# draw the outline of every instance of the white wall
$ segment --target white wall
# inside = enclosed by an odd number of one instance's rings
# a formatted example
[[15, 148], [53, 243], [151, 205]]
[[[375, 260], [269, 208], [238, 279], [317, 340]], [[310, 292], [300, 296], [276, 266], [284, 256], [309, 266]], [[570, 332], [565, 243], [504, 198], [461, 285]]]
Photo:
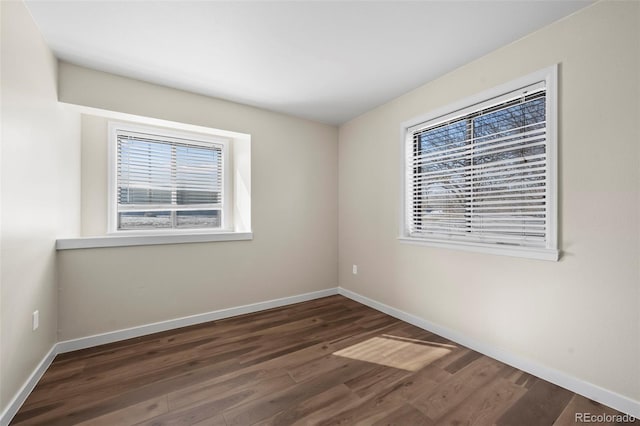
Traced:
[[[55, 240], [58, 235], [78, 232], [80, 224], [79, 186], [80, 122], [78, 114], [70, 113], [57, 103], [56, 84], [57, 62], [46, 45], [23, 3], [2, 1], [0, 5], [1, 13], [1, 108], [2, 134], [1, 157], [1, 210], [2, 220], [0, 269], [2, 286], [0, 290], [0, 413], [4, 410], [31, 373], [56, 341], [58, 315], [55, 252]], [[40, 328], [32, 332], [31, 319], [33, 310], [40, 311]]]
[[[337, 282], [337, 128], [301, 119], [61, 63], [59, 86], [61, 101], [102, 109], [250, 134], [252, 138], [252, 226], [255, 239], [247, 241], [72, 250], [60, 251], [58, 255], [60, 295], [59, 338], [64, 340], [289, 296], [335, 287]], [[106, 120], [85, 114], [82, 121], [82, 222], [85, 235], [104, 234], [107, 193], [107, 151]]]
[[[341, 126], [339, 137], [339, 281], [341, 286], [429, 321], [521, 359], [525, 359], [640, 402], [640, 198], [640, 66], [640, 2], [601, 2], [475, 61]], [[559, 101], [560, 245], [563, 255], [558, 263], [407, 245], [397, 241], [400, 216], [400, 123], [458, 100], [556, 63], [560, 63]], [[359, 264], [359, 275], [351, 275], [351, 264]]]

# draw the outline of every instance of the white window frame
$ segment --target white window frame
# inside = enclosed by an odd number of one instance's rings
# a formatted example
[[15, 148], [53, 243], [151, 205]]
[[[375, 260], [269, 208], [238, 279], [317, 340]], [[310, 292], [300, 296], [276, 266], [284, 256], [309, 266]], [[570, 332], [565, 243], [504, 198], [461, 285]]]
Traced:
[[[546, 68], [464, 99], [402, 123], [401, 128], [401, 214], [400, 233], [399, 240], [403, 242], [440, 248], [455, 249], [494, 254], [555, 261], [559, 259], [558, 239], [557, 160], [557, 122], [558, 118], [557, 95], [558, 68], [557, 64]], [[412, 199], [408, 191], [410, 172], [407, 168], [408, 153], [412, 152], [413, 134], [417, 126], [425, 127], [466, 115], [474, 111], [483, 109], [500, 103], [500, 97], [541, 82], [546, 85], [546, 150], [547, 164], [545, 185], [547, 226], [545, 247], [504, 246], [496, 244], [477, 242], [450, 240], [412, 235], [409, 230], [409, 216], [412, 212], [408, 204]]]
[[[232, 232], [234, 228], [233, 217], [233, 209], [234, 201], [232, 164], [234, 164], [231, 139], [224, 137], [190, 132], [125, 122], [109, 121], [108, 127], [109, 149], [109, 174], [107, 235], [115, 235], [122, 236], [127, 235], [136, 236], [200, 234], [223, 233]], [[215, 146], [222, 146], [223, 185], [222, 204], [222, 222], [220, 228], [173, 228], [157, 229], [123, 230], [117, 229], [118, 219], [117, 161], [118, 155], [117, 137], [120, 132], [141, 134], [157, 138], [159, 141], [178, 142], [189, 145], [210, 147]]]

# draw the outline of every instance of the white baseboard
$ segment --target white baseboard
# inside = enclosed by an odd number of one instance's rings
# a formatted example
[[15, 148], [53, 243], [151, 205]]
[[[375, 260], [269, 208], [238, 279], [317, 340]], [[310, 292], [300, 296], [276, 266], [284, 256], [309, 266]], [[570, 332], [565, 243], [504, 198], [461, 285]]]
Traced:
[[22, 405], [33, 390], [43, 375], [49, 367], [57, 354], [57, 344], [54, 344], [49, 351], [40, 362], [18, 392], [10, 402], [6, 408], [0, 415], [0, 426], [7, 426], [16, 414]]
[[446, 338], [456, 343], [467, 347], [485, 355], [576, 393], [630, 415], [636, 418], [640, 418], [640, 402], [559, 371], [507, 352], [499, 348], [476, 341], [462, 334], [390, 306], [361, 295], [345, 288], [339, 287], [338, 293], [353, 300], [423, 329]]
[[282, 298], [224, 309], [209, 312], [130, 328], [64, 341], [58, 342], [58, 353], [64, 353], [128, 339], [174, 329], [241, 315], [293, 304], [329, 296], [338, 294], [337, 287], [328, 289]]
[[18, 411], [52, 362], [56, 355], [76, 350], [83, 349], [132, 338], [183, 327], [265, 310], [307, 301], [338, 294], [338, 288], [331, 288], [323, 290], [282, 298], [194, 315], [115, 331], [56, 343], [42, 360], [25, 383], [11, 401], [0, 417], [0, 426], [7, 426]]

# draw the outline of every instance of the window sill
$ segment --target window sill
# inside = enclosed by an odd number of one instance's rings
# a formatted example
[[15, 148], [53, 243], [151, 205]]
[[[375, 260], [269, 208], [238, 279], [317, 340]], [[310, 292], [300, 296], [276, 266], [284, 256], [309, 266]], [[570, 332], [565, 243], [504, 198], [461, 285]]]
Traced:
[[171, 244], [194, 243], [249, 240], [253, 239], [253, 232], [219, 232], [217, 233], [171, 234], [153, 235], [120, 235], [93, 237], [86, 237], [57, 239], [56, 244], [56, 250], [65, 250], [95, 248], [156, 245]]
[[559, 261], [559, 250], [551, 249], [524, 247], [504, 247], [468, 242], [461, 243], [442, 241], [428, 240], [420, 238], [402, 236], [397, 239], [403, 243], [439, 248], [453, 249], [483, 253], [488, 254], [492, 254], [551, 261]]

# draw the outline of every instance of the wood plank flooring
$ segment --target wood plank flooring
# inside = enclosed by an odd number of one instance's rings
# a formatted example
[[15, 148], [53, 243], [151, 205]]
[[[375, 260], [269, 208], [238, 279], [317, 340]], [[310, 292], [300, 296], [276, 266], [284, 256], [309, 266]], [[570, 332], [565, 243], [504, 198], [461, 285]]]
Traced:
[[436, 425], [563, 426], [575, 424], [575, 413], [620, 414], [613, 410], [430, 333], [340, 296], [333, 296], [295, 305], [156, 334], [58, 356], [13, 420], [12, 425], [220, 425]]

